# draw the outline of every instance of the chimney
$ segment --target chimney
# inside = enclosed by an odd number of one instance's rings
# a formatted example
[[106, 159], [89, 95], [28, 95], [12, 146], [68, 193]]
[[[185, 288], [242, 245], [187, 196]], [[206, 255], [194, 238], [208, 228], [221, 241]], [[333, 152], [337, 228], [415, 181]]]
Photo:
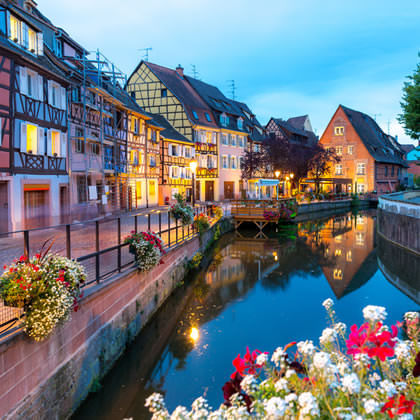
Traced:
[[183, 74], [184, 69], [179, 63], [177, 67], [176, 66], [176, 71], [181, 78], [183, 78], [184, 74], [184, 72]]

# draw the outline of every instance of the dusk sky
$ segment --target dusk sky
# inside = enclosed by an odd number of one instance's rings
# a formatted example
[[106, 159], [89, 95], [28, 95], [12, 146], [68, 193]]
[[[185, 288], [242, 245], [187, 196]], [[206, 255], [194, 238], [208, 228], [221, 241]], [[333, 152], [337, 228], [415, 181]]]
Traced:
[[400, 112], [400, 103], [405, 77], [413, 72], [419, 59], [420, 43], [420, 1], [358, 0], [345, 1], [285, 0], [215, 0], [211, 1], [189, 0], [71, 0], [38, 0], [39, 9], [58, 26], [64, 28], [71, 36], [88, 50], [98, 49], [129, 76], [144, 55], [139, 49], [150, 47], [149, 61], [172, 68], [181, 63], [187, 74], [192, 75], [192, 65], [195, 65], [202, 80], [219, 87], [226, 95], [232, 96], [228, 80], [235, 79], [237, 99], [247, 103], [264, 125], [271, 116], [287, 119], [292, 116], [309, 114], [316, 133], [320, 136], [339, 104], [367, 113], [376, 119], [386, 133], [395, 134], [402, 143], [412, 142], [395, 119]]

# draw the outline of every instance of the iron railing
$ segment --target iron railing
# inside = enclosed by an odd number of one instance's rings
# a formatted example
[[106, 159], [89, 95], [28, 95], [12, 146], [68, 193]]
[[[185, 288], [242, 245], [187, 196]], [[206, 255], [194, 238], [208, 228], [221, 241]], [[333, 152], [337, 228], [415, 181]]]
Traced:
[[[51, 251], [76, 260], [85, 267], [87, 274], [87, 280], [84, 287], [104, 282], [114, 274], [134, 264], [134, 256], [129, 253], [129, 245], [124, 243], [124, 238], [133, 232], [152, 231], [161, 237], [164, 243], [165, 250], [169, 250], [175, 246], [194, 237], [198, 232], [193, 225], [182, 226], [180, 222], [171, 218], [169, 211], [153, 210], [149, 213], [125, 214], [120, 216], [54, 226], [16, 231], [0, 234], [0, 261], [1, 267], [8, 265], [15, 259], [23, 255], [29, 257], [39, 252], [46, 240], [51, 244]], [[0, 335], [14, 326], [22, 313], [22, 309], [5, 306], [0, 298]], [[194, 207], [194, 214], [204, 213], [211, 218], [211, 205]]]

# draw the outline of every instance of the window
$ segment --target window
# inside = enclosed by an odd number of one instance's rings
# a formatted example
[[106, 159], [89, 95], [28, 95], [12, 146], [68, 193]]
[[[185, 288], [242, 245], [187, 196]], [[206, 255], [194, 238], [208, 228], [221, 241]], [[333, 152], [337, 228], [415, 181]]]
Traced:
[[244, 137], [242, 136], [238, 136], [238, 146], [240, 147], [244, 147]]
[[155, 181], [150, 180], [149, 183], [149, 195], [151, 196], [155, 196], [156, 192], [155, 183]]
[[184, 146], [184, 157], [187, 158], [191, 158], [192, 156], [191, 152], [191, 148], [187, 146]]
[[55, 42], [55, 52], [58, 57], [62, 58], [63, 56], [63, 44], [61, 40], [60, 39], [56, 39]]
[[[60, 146], [60, 132], [53, 130], [49, 130], [49, 137], [47, 146], [48, 155], [53, 156], [61, 156], [60, 151], [61, 147]], [[51, 147], [49, 144], [51, 141]]]
[[334, 128], [334, 131], [335, 135], [340, 135], [340, 136], [344, 134], [344, 127], [342, 126], [338, 126]]
[[221, 165], [223, 169], [227, 169], [228, 167], [228, 165], [227, 156], [223, 155], [222, 158], [222, 165]]
[[343, 274], [341, 269], [334, 269], [333, 274], [333, 278], [336, 280], [342, 280], [343, 278]]
[[236, 146], [236, 135], [232, 134], [231, 137], [231, 146]]
[[366, 163], [358, 163], [357, 166], [357, 175], [365, 175], [366, 173]]
[[174, 157], [178, 156], [178, 146], [174, 144], [170, 144], [169, 147], [169, 155], [172, 156], [176, 156]]
[[259, 152], [260, 150], [260, 145], [259, 144], [255, 144], [254, 142], [254, 152]]
[[244, 158], [245, 157], [241, 156], [239, 158], [239, 168], [242, 169], [244, 168]]
[[385, 166], [385, 175], [383, 176], [387, 177], [388, 175], [388, 166]]
[[224, 145], [228, 145], [228, 139], [227, 134], [223, 133], [222, 134], [222, 144]]
[[168, 89], [165, 88], [161, 89], [161, 96], [162, 98], [166, 98], [167, 96], [167, 90]]
[[334, 149], [336, 149], [336, 154], [339, 156], [341, 156], [343, 152], [343, 148], [342, 146], [338, 146]]
[[27, 75], [27, 92], [28, 96], [33, 97], [34, 97], [35, 88], [34, 83], [35, 85], [35, 78], [33, 74], [28, 72]]
[[13, 16], [10, 16], [10, 39], [15, 42], [20, 43], [21, 41], [21, 22]]
[[173, 178], [178, 178], [179, 176], [179, 167], [175, 166], [171, 166], [173, 167], [170, 167], [170, 177]]
[[352, 252], [351, 250], [347, 251], [346, 258], [346, 259], [348, 262], [352, 262]]
[[338, 175], [342, 175], [343, 173], [343, 168], [342, 164], [336, 164], [335, 167], [335, 174]]
[[58, 84], [52, 81], [48, 81], [48, 103], [54, 107], [57, 108], [62, 109], [66, 109], [66, 91], [64, 87], [62, 87]]
[[236, 156], [231, 156], [231, 163], [230, 167], [233, 169], [236, 169], [237, 167], [237, 163]]
[[237, 125], [239, 129], [243, 129], [243, 120], [242, 118], [238, 118], [237, 123]]
[[229, 117], [226, 116], [226, 114], [221, 114], [220, 117], [220, 122], [222, 126], [228, 126], [229, 124]]
[[358, 183], [357, 186], [357, 193], [361, 194], [365, 193], [366, 189], [365, 191], [365, 184], [361, 183]]
[[363, 232], [356, 232], [356, 245], [363, 246], [364, 246], [365, 242], [365, 237]]
[[355, 146], [351, 145], [349, 146], [348, 147], [348, 154], [351, 155], [353, 154], [353, 147]]
[[86, 176], [84, 175], [79, 175], [81, 176], [77, 176], [76, 181], [77, 179], [77, 193], [78, 201], [79, 203], [86, 202], [87, 200], [87, 183]]
[[94, 155], [99, 155], [100, 153], [100, 145], [97, 143], [91, 143], [91, 153]]
[[198, 115], [196, 111], [194, 109], [192, 112], [195, 119], [198, 120]]
[[80, 87], [74, 87], [71, 92], [72, 102], [77, 103], [81, 102], [81, 92]]
[[391, 175], [393, 178], [394, 174], [394, 166], [391, 166]]
[[149, 166], [152, 167], [156, 167], [156, 157], [153, 155], [151, 155], [149, 159]]
[[30, 28], [28, 28], [28, 49], [33, 53], [37, 52], [36, 51], [36, 44], [37, 46], [36, 39], [36, 32]]
[[210, 113], [205, 112], [205, 116], [208, 122], [211, 122], [211, 118], [209, 114]]

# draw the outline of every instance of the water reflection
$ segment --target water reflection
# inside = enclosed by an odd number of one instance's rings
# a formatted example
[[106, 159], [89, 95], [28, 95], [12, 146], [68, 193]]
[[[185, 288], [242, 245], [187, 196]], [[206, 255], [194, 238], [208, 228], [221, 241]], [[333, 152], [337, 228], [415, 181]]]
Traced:
[[[417, 308], [413, 302], [419, 291], [418, 281], [409, 283], [408, 277], [419, 279], [419, 263], [409, 266], [418, 271], [399, 276], [397, 285], [405, 294], [386, 281], [378, 269], [375, 238], [375, 213], [364, 212], [357, 214], [346, 214], [302, 224], [286, 226], [269, 239], [236, 238], [232, 235], [223, 237], [214, 250], [214, 257], [209, 266], [174, 294], [144, 330], [103, 382], [103, 388], [85, 403], [73, 418], [111, 420], [131, 417], [135, 420], [151, 417], [144, 408], [144, 399], [155, 390], [165, 394], [170, 410], [180, 403], [188, 405], [199, 395], [204, 393], [214, 407], [222, 401], [221, 387], [232, 371], [231, 360], [248, 345], [262, 350], [273, 351], [275, 347], [291, 341], [309, 338], [317, 340], [324, 325], [325, 314], [320, 302], [333, 294], [338, 300], [336, 310], [341, 320], [347, 323], [356, 322], [362, 307], [369, 303], [386, 305], [391, 320], [400, 319], [404, 311]], [[379, 242], [379, 256], [388, 262], [390, 249]], [[389, 267], [388, 272], [399, 272], [407, 261], [400, 257], [401, 266]], [[417, 293], [407, 291], [412, 287]], [[409, 286], [400, 286], [405, 281]]]

